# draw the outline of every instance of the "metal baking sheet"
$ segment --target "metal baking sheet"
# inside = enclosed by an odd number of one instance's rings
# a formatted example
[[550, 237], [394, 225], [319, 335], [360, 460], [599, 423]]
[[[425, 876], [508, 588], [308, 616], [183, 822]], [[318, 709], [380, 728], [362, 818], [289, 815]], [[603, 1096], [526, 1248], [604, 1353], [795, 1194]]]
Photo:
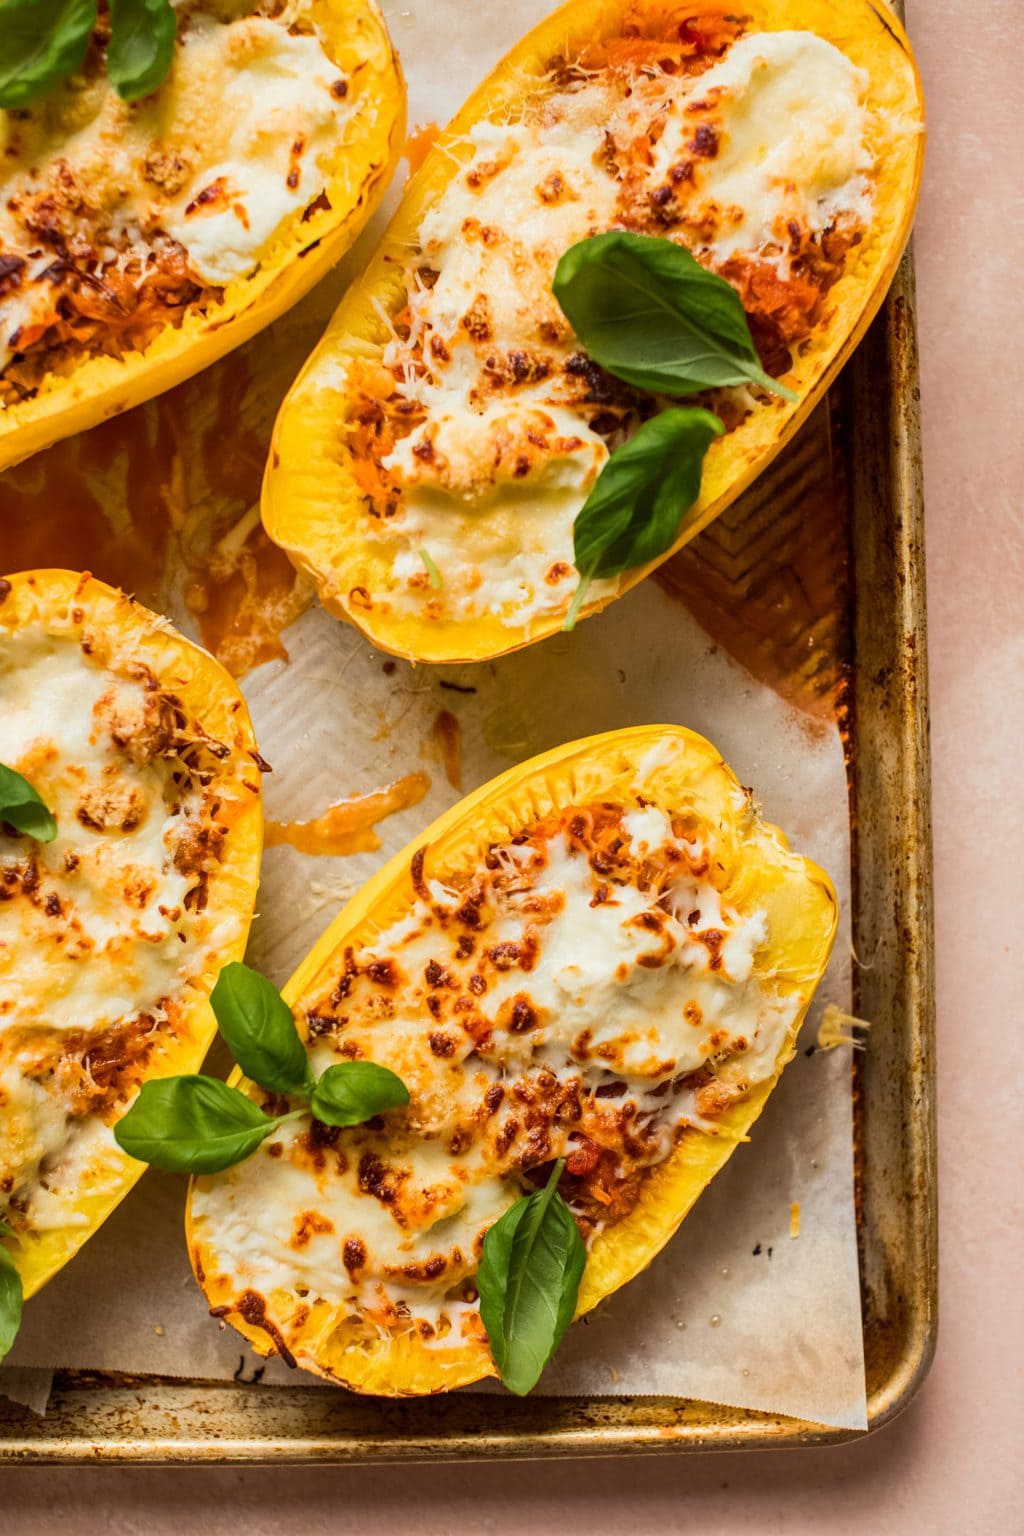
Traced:
[[[928, 1369], [936, 1326], [935, 1173], [932, 946], [922, 521], [912, 260], [908, 255], [876, 323], [816, 417], [756, 486], [682, 555], [666, 577], [682, 593], [713, 580], [722, 607], [755, 613], [761, 651], [786, 659], [807, 638], [821, 662], [801, 683], [806, 693], [839, 697], [848, 735], [854, 855], [854, 934], [857, 1013], [872, 1020], [871, 1048], [854, 1062], [860, 1263], [870, 1428], [877, 1428], [905, 1406]], [[524, 1402], [498, 1395], [387, 1403], [300, 1386], [282, 1388], [59, 1373], [46, 1417], [0, 1399], [0, 1459], [27, 1461], [233, 1462], [547, 1456], [834, 1443], [851, 1432], [680, 1398], [545, 1398]], [[780, 512], [799, 508], [808, 460], [829, 459], [835, 595], [824, 616], [800, 609], [807, 596], [800, 541], [821, 537], [820, 520], [795, 518], [782, 538]]]

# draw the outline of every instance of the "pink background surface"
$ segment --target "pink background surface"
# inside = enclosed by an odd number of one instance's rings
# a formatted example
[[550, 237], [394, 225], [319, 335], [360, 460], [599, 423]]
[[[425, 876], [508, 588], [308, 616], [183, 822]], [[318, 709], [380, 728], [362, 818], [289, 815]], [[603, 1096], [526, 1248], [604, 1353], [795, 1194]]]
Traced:
[[6, 1532], [121, 1533], [222, 1532], [445, 1536], [450, 1532], [588, 1533], [713, 1532], [859, 1533], [871, 1525], [902, 1533], [1024, 1530], [1021, 1442], [1024, 1437], [1024, 1246], [1020, 1208], [1022, 1052], [1004, 1047], [1021, 1026], [1018, 939], [1024, 931], [1024, 800], [1019, 787], [1024, 728], [1020, 704], [1024, 657], [1022, 352], [1019, 264], [1024, 242], [1024, 61], [1022, 0], [910, 0], [910, 21], [929, 102], [930, 153], [917, 235], [926, 477], [938, 956], [941, 1257], [941, 1331], [936, 1363], [916, 1402], [880, 1435], [832, 1450], [531, 1465], [355, 1469], [5, 1470], [0, 1476], [0, 1518]]

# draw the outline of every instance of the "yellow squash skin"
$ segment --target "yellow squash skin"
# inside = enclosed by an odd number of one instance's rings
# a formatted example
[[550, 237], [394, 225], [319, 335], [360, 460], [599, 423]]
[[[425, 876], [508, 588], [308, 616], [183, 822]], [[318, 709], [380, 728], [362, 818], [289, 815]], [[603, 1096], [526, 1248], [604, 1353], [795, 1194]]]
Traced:
[[[42, 625], [47, 631], [74, 638], [93, 631], [112, 636], [152, 671], [160, 686], [174, 692], [211, 735], [231, 747], [232, 774], [225, 779], [222, 818], [228, 828], [220, 861], [209, 877], [208, 911], [237, 917], [234, 941], [224, 945], [213, 966], [197, 980], [186, 1008], [186, 1028], [177, 1039], [166, 1039], [150, 1061], [147, 1078], [197, 1071], [217, 1030], [208, 995], [223, 964], [242, 958], [255, 903], [263, 836], [261, 791], [255, 739], [245, 703], [228, 673], [207, 653], [181, 636], [169, 623], [118, 590], [87, 575], [61, 570], [35, 570], [6, 577], [9, 590], [0, 602], [0, 633], [15, 633], [24, 625]], [[65, 1224], [6, 1244], [20, 1271], [26, 1297], [30, 1296], [68, 1262], [131, 1190], [146, 1166], [122, 1153], [112, 1139], [89, 1164]]]
[[[684, 1128], [668, 1158], [650, 1171], [636, 1207], [620, 1221], [599, 1234], [590, 1247], [576, 1315], [582, 1315], [642, 1271], [668, 1242], [697, 1198], [750, 1130], [795, 1047], [797, 1033], [816, 985], [827, 967], [837, 926], [837, 899], [830, 879], [819, 867], [790, 851], [783, 832], [761, 820], [751, 797], [707, 740], [686, 728], [670, 725], [626, 728], [562, 746], [514, 768], [467, 796], [380, 870], [337, 917], [289, 981], [283, 995], [297, 1012], [337, 978], [344, 950], [401, 919], [414, 899], [412, 856], [424, 850], [424, 877], [441, 879], [479, 867], [488, 847], [555, 809], [578, 801], [613, 799], [636, 783], [638, 765], [657, 751], [656, 765], [646, 770], [645, 796], [663, 807], [693, 812], [717, 830], [719, 856], [727, 871], [726, 896], [766, 911], [769, 938], [755, 962], [755, 973], [772, 974], [778, 993], [797, 1002], [795, 1017], [776, 1058], [774, 1074], [721, 1115], [719, 1135]], [[401, 1397], [442, 1392], [497, 1374], [486, 1344], [463, 1341], [428, 1347], [416, 1332], [386, 1336], [321, 1300], [311, 1304], [306, 1322], [287, 1336], [297, 1365], [359, 1392]], [[196, 1191], [210, 1188], [211, 1179], [194, 1180], [185, 1221], [193, 1268], [216, 1315], [225, 1317], [263, 1356], [274, 1351], [273, 1335], [238, 1313], [238, 1286], [218, 1260], [217, 1232], [196, 1208]], [[279, 1324], [295, 1303], [285, 1292], [272, 1291], [265, 1297], [266, 1317]], [[256, 1093], [237, 1070], [231, 1081]]]
[[347, 251], [380, 202], [401, 152], [405, 129], [405, 88], [400, 66], [375, 0], [317, 0], [312, 10], [331, 59], [345, 72], [358, 70], [351, 79], [350, 98], [355, 108], [334, 151], [327, 186], [331, 209], [320, 209], [304, 222], [300, 211], [289, 220], [262, 257], [258, 271], [231, 283], [208, 315], [189, 313], [179, 328], [167, 326], [143, 350], [120, 357], [87, 357], [70, 374], [50, 377], [32, 400], [0, 410], [0, 471], [70, 435], [83, 431], [176, 385], [248, 340], [303, 297]]
[[[545, 68], [553, 57], [573, 57], [585, 44], [618, 35], [627, 16], [650, 26], [724, 8], [705, 0], [572, 0], [525, 37], [467, 101], [416, 174], [367, 271], [346, 295], [320, 345], [286, 398], [278, 419], [263, 491], [263, 519], [269, 535], [317, 580], [321, 602], [358, 626], [376, 646], [406, 658], [437, 663], [488, 659], [541, 639], [557, 630], [562, 619], [548, 615], [519, 630], [490, 615], [459, 621], [380, 613], [359, 605], [360, 589], [374, 589], [384, 561], [360, 536], [361, 498], [338, 427], [346, 412], [346, 370], [354, 359], [377, 359], [390, 336], [383, 315], [395, 315], [406, 301], [400, 267], [425, 216], [460, 168], [457, 143], [480, 119], [507, 120], [530, 94], [545, 92]], [[587, 616], [629, 590], [722, 512], [763, 469], [799, 428], [865, 332], [883, 299], [908, 238], [921, 176], [924, 114], [920, 82], [905, 33], [883, 0], [752, 0], [741, 9], [751, 31], [810, 30], [835, 45], [870, 76], [869, 97], [893, 126], [884, 143], [875, 146], [880, 169], [871, 221], [861, 244], [849, 253], [843, 274], [829, 295], [829, 314], [802, 347], [784, 381], [800, 396], [795, 405], [777, 399], [754, 410], [742, 425], [712, 445], [705, 461], [702, 492], [675, 544], [658, 561], [622, 574], [615, 592], [583, 606]]]

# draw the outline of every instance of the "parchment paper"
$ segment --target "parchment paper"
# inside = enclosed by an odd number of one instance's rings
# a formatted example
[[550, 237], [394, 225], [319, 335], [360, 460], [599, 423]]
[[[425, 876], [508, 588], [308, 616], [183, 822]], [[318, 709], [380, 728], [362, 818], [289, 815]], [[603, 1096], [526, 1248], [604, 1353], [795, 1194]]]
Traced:
[[[792, 709], [715, 647], [678, 603], [651, 581], [576, 631], [492, 664], [439, 670], [388, 665], [355, 631], [314, 608], [285, 635], [292, 661], [260, 667], [243, 684], [273, 776], [266, 783], [267, 815], [281, 820], [315, 815], [333, 800], [425, 767], [433, 783], [424, 803], [381, 824], [379, 853], [314, 859], [284, 847], [267, 850], [249, 960], [281, 983], [350, 894], [419, 828], [456, 799], [431, 742], [431, 726], [442, 708], [460, 721], [464, 791], [521, 759], [570, 739], [616, 726], [662, 721], [683, 723], [709, 736], [799, 848], [829, 869], [847, 912], [850, 862], [846, 780], [839, 734]], [[538, 1391], [576, 1394], [676, 1394], [783, 1413], [853, 1429], [867, 1427], [852, 1180], [850, 1065], [846, 1052], [806, 1054], [825, 1001], [850, 1007], [850, 946], [845, 915], [831, 968], [793, 1062], [757, 1124], [652, 1268], [570, 1332]], [[183, 1180], [151, 1172], [82, 1253], [27, 1309], [21, 1337], [0, 1375], [0, 1390], [42, 1408], [48, 1373], [54, 1366], [249, 1380], [260, 1364], [232, 1331], [212, 1322], [190, 1273], [181, 1233]], [[507, 0], [501, 7], [458, 0], [422, 0], [414, 7], [384, 4], [408, 76], [411, 125], [445, 120], [510, 43], [550, 9], [549, 0]], [[309, 1384], [274, 1361], [261, 1379]], [[345, 267], [358, 266], [380, 226], [379, 218]], [[790, 1236], [793, 1203], [799, 1203], [799, 1237]]]
[[[384, 670], [385, 661], [355, 631], [314, 609], [290, 633], [291, 664], [272, 663], [253, 674], [245, 685], [262, 749], [275, 769], [266, 789], [269, 816], [310, 816], [333, 798], [427, 766], [433, 784], [424, 804], [380, 824], [381, 852], [341, 858], [311, 858], [286, 847], [267, 850], [250, 959], [281, 983], [350, 893], [419, 827], [457, 797], [432, 754], [431, 727], [441, 707], [457, 715], [462, 732], [464, 788], [469, 789], [505, 767], [567, 739], [631, 722], [680, 721], [712, 737], [745, 783], [757, 785], [767, 814], [786, 828], [796, 846], [829, 868], [847, 907], [849, 857], [845, 773], [838, 734], [791, 709], [714, 646], [676, 601], [651, 582], [575, 632], [485, 667]], [[852, 1185], [849, 1061], [845, 1053], [799, 1052], [757, 1125], [651, 1269], [570, 1334], [542, 1382], [543, 1391], [590, 1394], [674, 1393], [782, 1412], [852, 1428], [866, 1425]], [[82, 1367], [229, 1378], [248, 1354], [237, 1336], [211, 1322], [189, 1271], [181, 1234], [182, 1180], [151, 1172], [85, 1250], [31, 1305], [11, 1365]], [[802, 1044], [810, 1045], [823, 1001], [849, 1002], [849, 944], [845, 929]], [[263, 1379], [296, 1379], [275, 1361]], [[789, 1236], [793, 1202], [800, 1205], [800, 1236]]]

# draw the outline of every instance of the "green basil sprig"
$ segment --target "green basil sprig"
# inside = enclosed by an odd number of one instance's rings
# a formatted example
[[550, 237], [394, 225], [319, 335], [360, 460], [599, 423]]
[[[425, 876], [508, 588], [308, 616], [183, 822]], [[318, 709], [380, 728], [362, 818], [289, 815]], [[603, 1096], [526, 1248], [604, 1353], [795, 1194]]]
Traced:
[[221, 1171], [248, 1157], [280, 1125], [310, 1113], [323, 1123], [343, 1127], [361, 1124], [383, 1111], [409, 1104], [409, 1093], [401, 1079], [387, 1068], [365, 1061], [347, 1061], [330, 1066], [318, 1080], [312, 1072], [290, 1009], [266, 978], [237, 961], [223, 968], [210, 997], [219, 1029], [246, 1076], [271, 1093], [303, 1099], [301, 1106], [270, 1117], [240, 1090], [212, 1077], [194, 1074], [151, 1080], [143, 1085], [134, 1104], [114, 1127], [115, 1140], [129, 1155], [167, 1171], [203, 1174]]
[[798, 397], [762, 370], [739, 295], [729, 282], [703, 267], [685, 248], [665, 238], [615, 231], [582, 240], [563, 254], [556, 269], [552, 291], [586, 352], [607, 371], [637, 388], [655, 394], [678, 396], [724, 386], [754, 384], [792, 401]]
[[[23, 1292], [21, 1277], [10, 1252], [0, 1245], [0, 1361], [2, 1361], [12, 1347], [20, 1327], [22, 1314]], [[0, 1219], [0, 1238], [13, 1235], [10, 1227]]]
[[654, 560], [671, 546], [679, 534], [683, 516], [699, 496], [704, 455], [713, 440], [725, 429], [714, 414], [693, 406], [667, 409], [641, 425], [635, 434], [609, 457], [574, 524], [574, 559], [581, 576], [563, 627], [572, 630], [592, 579], [612, 576]]
[[111, 0], [111, 35], [107, 51], [107, 70], [111, 81], [120, 97], [130, 103], [155, 91], [169, 71], [173, 57], [177, 26], [176, 13], [168, 0]]
[[0, 822], [6, 822], [17, 830], [43, 843], [52, 841], [58, 832], [56, 820], [38, 793], [27, 779], [15, 770], [0, 763]]
[[0, 4], [0, 108], [19, 108], [29, 105], [81, 66], [97, 19], [97, 0], [3, 0]]
[[546, 1187], [518, 1201], [486, 1232], [477, 1280], [480, 1313], [501, 1379], [510, 1390], [521, 1395], [532, 1390], [574, 1316], [586, 1257], [586, 1249], [571, 1211], [556, 1189], [565, 1164], [563, 1158], [556, 1162]]
[[[0, 108], [22, 108], [34, 102], [82, 66], [97, 19], [97, 0], [0, 0]], [[116, 91], [126, 101], [132, 102], [157, 90], [171, 67], [178, 21], [170, 0], [110, 0], [111, 33], [107, 48], [107, 72]]]

